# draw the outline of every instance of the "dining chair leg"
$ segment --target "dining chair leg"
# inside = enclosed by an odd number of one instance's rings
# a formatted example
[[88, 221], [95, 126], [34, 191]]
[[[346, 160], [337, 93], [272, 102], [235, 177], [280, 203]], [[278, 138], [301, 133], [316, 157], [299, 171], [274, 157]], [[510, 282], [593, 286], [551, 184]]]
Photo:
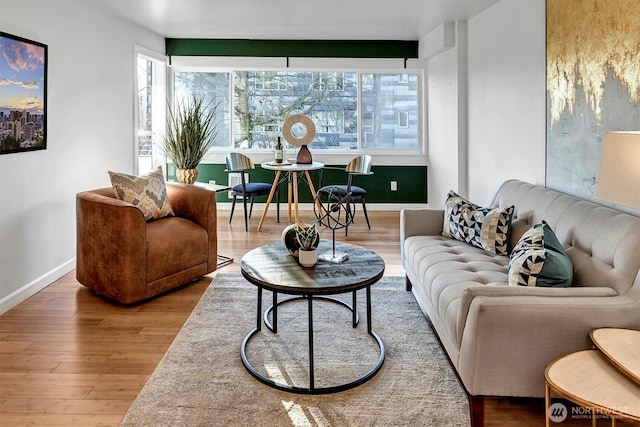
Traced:
[[[355, 212], [356, 211], [352, 212], [350, 207], [352, 198], [348, 203], [346, 207], [346, 215], [345, 220], [346, 224], [345, 229], [345, 236], [348, 236], [348, 230], [349, 224], [350, 224], [354, 222]], [[354, 206], [353, 204], [354, 208], [355, 210], [355, 204]]]
[[243, 197], [244, 216], [245, 222], [245, 229], [248, 233], [248, 221], [247, 202], [247, 197]]
[[229, 219], [229, 223], [233, 222], [232, 221], [234, 210], [236, 202], [236, 195], [234, 195], [233, 198], [232, 204], [231, 211]]
[[249, 213], [249, 220], [251, 217], [254, 204], [254, 198], [256, 197], [251, 197], [251, 201]]
[[362, 202], [363, 211], [367, 224], [368, 228], [371, 229], [371, 228], [367, 212], [366, 207], [365, 200], [363, 197]]

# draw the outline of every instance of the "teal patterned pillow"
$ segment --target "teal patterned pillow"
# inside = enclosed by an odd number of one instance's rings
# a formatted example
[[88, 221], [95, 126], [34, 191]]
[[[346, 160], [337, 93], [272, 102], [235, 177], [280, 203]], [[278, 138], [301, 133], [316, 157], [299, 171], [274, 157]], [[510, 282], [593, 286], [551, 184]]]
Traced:
[[522, 236], [512, 251], [509, 266], [509, 285], [548, 287], [568, 287], [572, 284], [573, 269], [571, 261], [551, 228], [546, 222], [542, 222], [534, 225]]
[[485, 208], [475, 205], [450, 190], [445, 205], [444, 223], [442, 235], [466, 242], [474, 246], [481, 248], [498, 255], [508, 255], [508, 245], [514, 206], [506, 208]]

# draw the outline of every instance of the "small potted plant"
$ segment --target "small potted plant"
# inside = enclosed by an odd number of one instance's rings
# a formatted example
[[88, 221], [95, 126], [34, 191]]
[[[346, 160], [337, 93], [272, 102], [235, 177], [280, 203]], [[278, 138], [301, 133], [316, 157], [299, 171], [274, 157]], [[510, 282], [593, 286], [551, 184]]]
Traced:
[[317, 261], [317, 248], [320, 238], [316, 223], [310, 225], [302, 224], [298, 224], [294, 227], [298, 248], [299, 263], [305, 267], [311, 267], [315, 265]]

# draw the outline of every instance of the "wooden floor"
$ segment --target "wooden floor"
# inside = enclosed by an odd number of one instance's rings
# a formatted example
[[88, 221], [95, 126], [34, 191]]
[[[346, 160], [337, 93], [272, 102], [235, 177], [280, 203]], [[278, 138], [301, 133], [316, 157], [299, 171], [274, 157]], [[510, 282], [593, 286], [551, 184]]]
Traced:
[[[75, 280], [75, 272], [72, 272], [0, 317], [0, 426], [38, 425], [43, 426], [117, 426], [187, 318], [210, 282], [210, 278], [203, 279], [141, 304], [130, 306], [122, 306], [98, 297]], [[399, 255], [399, 214], [395, 212], [370, 212], [372, 231], [367, 230], [362, 216], [358, 215], [346, 241], [373, 249], [385, 259], [387, 276], [403, 276]], [[275, 224], [275, 215], [268, 215], [261, 233], [256, 232], [260, 212], [254, 213], [249, 233], [245, 232], [242, 215], [236, 215], [232, 225], [228, 225], [228, 212], [220, 211], [218, 225], [219, 253], [239, 260], [246, 251], [257, 246], [279, 240], [284, 223]], [[487, 398], [485, 406], [485, 426], [544, 426], [544, 401], [535, 399]], [[240, 271], [237, 261], [212, 274]], [[590, 420], [574, 420], [556, 425], [590, 425]], [[338, 240], [345, 240], [343, 232], [337, 232]], [[323, 230], [323, 237], [330, 238], [330, 232]], [[302, 211], [302, 219], [313, 214]], [[609, 420], [600, 420], [600, 425], [606, 425]]]

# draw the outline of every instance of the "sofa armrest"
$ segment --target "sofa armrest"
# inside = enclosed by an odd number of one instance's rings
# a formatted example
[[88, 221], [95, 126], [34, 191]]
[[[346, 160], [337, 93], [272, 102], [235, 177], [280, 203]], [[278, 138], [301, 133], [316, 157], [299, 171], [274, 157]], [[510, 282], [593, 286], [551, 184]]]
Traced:
[[[472, 394], [542, 397], [544, 393], [544, 368], [553, 360], [567, 353], [590, 348], [589, 332], [595, 328], [606, 326], [611, 327], [636, 328], [640, 319], [640, 303], [626, 295], [620, 295], [607, 288], [569, 288], [565, 289], [542, 289], [544, 296], [521, 295], [505, 296], [493, 296], [479, 295], [471, 299], [459, 346], [458, 371], [468, 391]], [[575, 294], [569, 296], [549, 296], [549, 290]], [[535, 291], [529, 288], [526, 293]]]
[[404, 259], [404, 242], [408, 237], [424, 235], [438, 235], [442, 233], [444, 217], [444, 210], [424, 209], [412, 209], [402, 208], [400, 214], [400, 241], [401, 259]]
[[101, 189], [93, 191], [81, 192], [76, 195], [76, 239], [76, 276], [79, 282], [99, 293], [120, 301], [134, 300], [144, 287], [146, 282], [146, 221], [142, 212], [132, 205], [106, 194], [113, 194], [111, 189]]
[[424, 209], [411, 209], [403, 208], [400, 213], [400, 234], [401, 242], [407, 238], [412, 236], [423, 235], [438, 235], [442, 233], [444, 218], [444, 210]]
[[209, 253], [207, 258], [208, 271], [214, 271], [217, 265], [217, 213], [216, 196], [215, 192], [198, 186], [179, 183], [167, 183], [166, 186], [169, 200], [175, 215], [182, 218], [188, 219], [198, 224], [207, 231]]

